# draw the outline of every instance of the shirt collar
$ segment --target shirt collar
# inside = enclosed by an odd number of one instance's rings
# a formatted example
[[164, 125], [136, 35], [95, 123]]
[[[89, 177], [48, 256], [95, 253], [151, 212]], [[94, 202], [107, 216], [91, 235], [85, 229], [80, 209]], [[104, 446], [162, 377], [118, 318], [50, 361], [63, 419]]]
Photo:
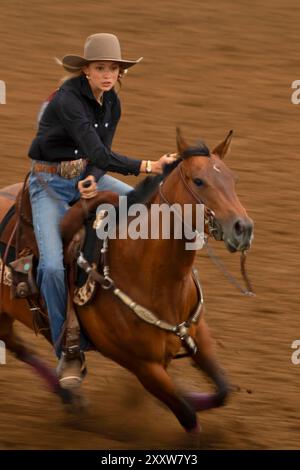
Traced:
[[85, 76], [81, 76], [80, 78], [81, 84], [81, 90], [82, 94], [91, 99], [97, 102], [97, 101], [94, 95], [87, 79]]
[[[96, 99], [93, 93], [88, 80], [84, 74], [80, 76], [67, 81], [66, 83], [61, 86], [63, 87], [61, 88], [66, 87], [66, 88], [71, 87], [81, 94], [99, 105], [99, 103]], [[111, 96], [112, 91], [108, 91], [103, 93], [102, 104], [103, 105], [109, 101], [110, 101], [112, 94]]]
[[83, 76], [80, 76], [81, 84], [81, 90], [82, 94], [90, 99], [94, 100], [99, 105], [102, 107], [104, 103], [105, 99], [105, 96], [107, 92], [104, 92], [101, 98], [101, 102], [99, 103], [95, 97], [93, 93], [88, 80], [85, 75], [81, 75]]

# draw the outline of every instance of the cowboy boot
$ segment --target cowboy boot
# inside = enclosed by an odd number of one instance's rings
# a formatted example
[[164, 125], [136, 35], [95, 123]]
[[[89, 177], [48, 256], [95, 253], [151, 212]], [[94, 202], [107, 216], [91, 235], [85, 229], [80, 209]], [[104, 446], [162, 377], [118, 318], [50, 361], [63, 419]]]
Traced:
[[65, 349], [62, 352], [57, 368], [57, 373], [59, 381], [61, 387], [65, 389], [69, 389], [78, 388], [81, 384], [83, 380], [87, 373], [87, 371], [84, 353], [78, 349], [76, 352]]
[[66, 328], [65, 342], [59, 362], [57, 369], [57, 373], [61, 387], [66, 389], [79, 387], [87, 372], [84, 353], [80, 349], [80, 331], [78, 327]]

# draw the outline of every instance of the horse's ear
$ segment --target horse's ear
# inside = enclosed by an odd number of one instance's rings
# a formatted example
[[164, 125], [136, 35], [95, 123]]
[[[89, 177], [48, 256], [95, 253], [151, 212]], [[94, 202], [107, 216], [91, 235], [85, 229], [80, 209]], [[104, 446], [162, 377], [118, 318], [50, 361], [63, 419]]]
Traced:
[[181, 131], [179, 127], [177, 127], [176, 130], [176, 136], [178, 152], [180, 154], [186, 149], [189, 147], [189, 146], [183, 137]]
[[224, 159], [229, 150], [233, 134], [233, 130], [230, 130], [228, 134], [224, 140], [214, 149], [212, 153], [218, 156], [219, 156], [220, 159]]

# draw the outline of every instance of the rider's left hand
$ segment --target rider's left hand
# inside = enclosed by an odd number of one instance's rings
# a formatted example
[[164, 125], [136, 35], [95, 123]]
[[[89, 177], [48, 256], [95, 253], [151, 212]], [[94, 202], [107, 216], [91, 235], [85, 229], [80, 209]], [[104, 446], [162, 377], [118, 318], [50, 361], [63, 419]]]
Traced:
[[[78, 182], [78, 189], [82, 198], [85, 199], [89, 199], [93, 197], [97, 194], [97, 184], [93, 175], [89, 175], [84, 179]], [[84, 187], [87, 182], [90, 182], [90, 185], [88, 187]]]

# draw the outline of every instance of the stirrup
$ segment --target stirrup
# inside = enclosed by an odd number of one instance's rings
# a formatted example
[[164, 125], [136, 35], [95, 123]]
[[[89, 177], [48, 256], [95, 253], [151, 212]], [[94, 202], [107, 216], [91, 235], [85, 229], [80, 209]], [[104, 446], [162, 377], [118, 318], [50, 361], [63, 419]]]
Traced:
[[61, 355], [57, 368], [57, 374], [60, 384], [62, 388], [67, 389], [78, 388], [81, 384], [83, 380], [87, 373], [87, 370], [84, 353], [81, 351], [72, 351], [64, 350]]

